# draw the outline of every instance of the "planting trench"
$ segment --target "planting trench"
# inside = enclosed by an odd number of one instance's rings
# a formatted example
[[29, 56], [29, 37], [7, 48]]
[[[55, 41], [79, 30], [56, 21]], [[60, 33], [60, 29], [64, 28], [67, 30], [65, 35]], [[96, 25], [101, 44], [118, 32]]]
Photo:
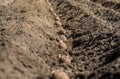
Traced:
[[[72, 79], [119, 79], [120, 77], [120, 34], [119, 36], [120, 30], [120, 25], [119, 0], [115, 2], [115, 5], [118, 5], [117, 8], [111, 6], [105, 4], [103, 0], [46, 0], [16, 0], [11, 4], [7, 5], [0, 5], [0, 61], [1, 65], [0, 66], [0, 78], [3, 79], [22, 79], [20, 78], [27, 79], [49, 79], [53, 78], [51, 71], [57, 69], [63, 69], [68, 75]], [[66, 45], [67, 43], [67, 49], [63, 49], [59, 48], [59, 41], [61, 35], [65, 35], [67, 38]], [[71, 64], [64, 63], [59, 60], [59, 55], [68, 55], [72, 57]], [[56, 23], [56, 17], [60, 18], [60, 23]], [[61, 29], [65, 30], [67, 32], [64, 33]]]

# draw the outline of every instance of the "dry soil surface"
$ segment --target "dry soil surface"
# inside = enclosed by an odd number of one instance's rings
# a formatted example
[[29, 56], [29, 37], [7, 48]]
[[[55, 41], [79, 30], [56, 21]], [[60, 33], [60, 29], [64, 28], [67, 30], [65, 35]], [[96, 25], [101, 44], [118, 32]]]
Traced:
[[[56, 69], [63, 69], [65, 73], [67, 73], [70, 79], [120, 79], [120, 0], [0, 0], [0, 79], [53, 79], [51, 72]], [[67, 39], [66, 44], [68, 49], [60, 49], [59, 44], [60, 36], [64, 34]], [[65, 63], [60, 61], [59, 58], [60, 55], [68, 55], [72, 58], [71, 63]], [[60, 23], [55, 21], [60, 19]], [[67, 32], [65, 34], [63, 30]], [[62, 28], [62, 33], [61, 31]]]

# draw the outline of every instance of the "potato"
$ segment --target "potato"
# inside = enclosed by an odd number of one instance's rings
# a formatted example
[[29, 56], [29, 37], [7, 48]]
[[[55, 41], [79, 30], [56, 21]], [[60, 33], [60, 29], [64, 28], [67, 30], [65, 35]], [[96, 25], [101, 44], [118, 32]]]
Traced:
[[54, 12], [53, 8], [50, 8], [50, 12]]
[[62, 49], [67, 49], [67, 47], [66, 43], [63, 42], [63, 40], [60, 40], [59, 43], [59, 47]]
[[61, 69], [56, 69], [58, 70], [53, 70], [52, 74], [53, 72], [53, 75], [54, 79], [70, 79], [68, 75]]
[[5, 6], [13, 3], [15, 0], [0, 0], [0, 5], [5, 5]]
[[59, 55], [60, 60], [62, 60], [62, 62], [69, 64], [71, 64], [72, 57], [71, 57], [68, 55]]
[[61, 27], [62, 25], [63, 24], [59, 21], [55, 21], [55, 23], [56, 25]]
[[65, 43], [67, 41], [67, 37], [66, 39], [65, 35], [60, 35], [60, 37]]
[[65, 29], [61, 28], [60, 31], [60, 33], [66, 35], [67, 31]]
[[55, 18], [56, 21], [60, 21], [60, 19], [57, 15]]
[[53, 15], [56, 17], [57, 17], [57, 15], [54, 11]]

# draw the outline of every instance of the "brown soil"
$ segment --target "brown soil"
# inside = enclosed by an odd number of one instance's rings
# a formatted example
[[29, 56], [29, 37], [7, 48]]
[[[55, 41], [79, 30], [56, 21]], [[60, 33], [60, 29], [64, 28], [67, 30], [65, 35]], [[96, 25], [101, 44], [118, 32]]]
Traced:
[[[4, 5], [4, 0], [0, 0], [0, 79], [53, 79], [52, 74], [52, 70], [62, 68], [68, 75], [72, 79], [119, 79], [120, 77], [120, 0], [48, 0], [12, 0]], [[67, 49], [63, 49], [59, 48], [59, 44], [60, 36], [64, 34], [67, 38], [67, 42], [65, 42], [67, 45]], [[69, 55], [72, 59], [71, 64], [64, 63], [59, 61], [59, 55]], [[57, 24], [55, 23], [57, 19], [56, 19], [59, 15], [61, 23]], [[64, 29], [65, 33], [62, 31], [61, 33], [61, 29]]]

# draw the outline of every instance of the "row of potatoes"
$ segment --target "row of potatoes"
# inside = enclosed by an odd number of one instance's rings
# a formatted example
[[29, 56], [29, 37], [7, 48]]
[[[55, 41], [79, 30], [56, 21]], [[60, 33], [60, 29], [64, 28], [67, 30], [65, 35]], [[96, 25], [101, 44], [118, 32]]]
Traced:
[[[67, 40], [66, 36], [65, 36], [67, 32], [65, 31], [67, 30], [63, 29], [62, 24], [60, 20], [61, 20], [58, 16], [54, 11], [52, 7], [50, 9], [50, 10], [55, 18], [55, 24], [60, 27], [60, 33], [61, 31], [60, 39], [58, 43], [58, 47], [61, 49], [65, 49], [63, 50], [67, 49], [67, 43], [66, 45]], [[68, 75], [67, 76], [67, 72], [66, 74], [63, 69], [56, 69], [52, 71], [53, 78], [56, 79], [70, 79]], [[71, 64], [71, 62], [72, 58], [68, 55], [60, 55], [58, 56], [64, 63]], [[51, 4], [48, 0], [47, 1], [48, 5], [51, 6]]]

